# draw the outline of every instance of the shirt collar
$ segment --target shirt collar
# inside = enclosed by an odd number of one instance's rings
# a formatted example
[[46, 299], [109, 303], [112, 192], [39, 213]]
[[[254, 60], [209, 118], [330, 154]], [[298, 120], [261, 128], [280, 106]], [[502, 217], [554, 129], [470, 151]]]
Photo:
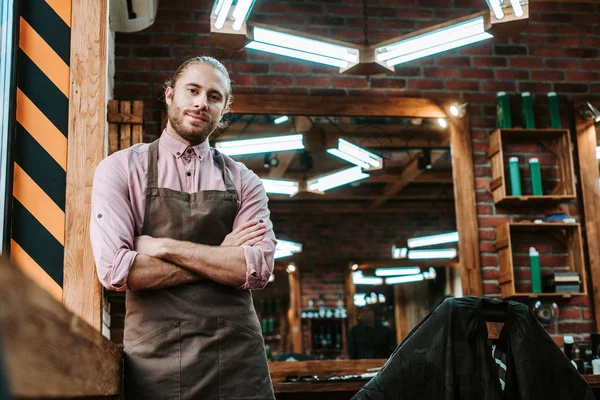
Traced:
[[174, 138], [165, 131], [161, 135], [159, 142], [159, 144], [167, 150], [174, 156], [178, 158], [185, 154], [191, 148], [202, 161], [208, 154], [210, 149], [209, 141], [207, 140], [197, 145], [190, 147]]

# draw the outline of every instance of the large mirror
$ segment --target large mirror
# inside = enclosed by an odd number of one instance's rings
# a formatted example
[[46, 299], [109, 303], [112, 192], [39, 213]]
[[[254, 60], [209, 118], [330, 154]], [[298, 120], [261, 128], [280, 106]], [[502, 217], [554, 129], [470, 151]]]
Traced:
[[[211, 138], [211, 144], [253, 170], [265, 182], [275, 233], [279, 241], [272, 281], [264, 290], [253, 291], [255, 306], [261, 322], [268, 354], [272, 361], [328, 359], [386, 358], [407, 333], [433, 308], [446, 297], [461, 295], [465, 273], [461, 269], [455, 208], [455, 193], [450, 146], [451, 142], [448, 119], [382, 115], [378, 116], [340, 113], [287, 115], [267, 107], [264, 113], [234, 113], [229, 116], [229, 126]], [[246, 140], [260, 140], [258, 147], [250, 146]]]

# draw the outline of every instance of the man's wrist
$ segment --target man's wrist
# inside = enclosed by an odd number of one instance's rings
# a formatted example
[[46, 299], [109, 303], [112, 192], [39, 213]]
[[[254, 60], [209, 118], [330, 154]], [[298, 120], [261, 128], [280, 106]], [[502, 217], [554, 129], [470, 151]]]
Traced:
[[173, 254], [173, 240], [169, 238], [162, 238], [161, 237], [159, 246], [157, 246], [157, 258], [160, 258], [167, 261], [170, 261]]

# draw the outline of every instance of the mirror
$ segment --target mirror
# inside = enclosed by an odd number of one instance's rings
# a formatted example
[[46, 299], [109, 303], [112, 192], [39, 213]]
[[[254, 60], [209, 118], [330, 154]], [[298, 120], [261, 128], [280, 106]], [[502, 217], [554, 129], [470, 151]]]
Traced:
[[[293, 115], [249, 113], [236, 113], [229, 116], [229, 126], [211, 138], [211, 144], [245, 165], [263, 179], [269, 195], [269, 206], [276, 236], [280, 243], [276, 252], [274, 280], [265, 289], [253, 292], [254, 302], [261, 324], [270, 359], [276, 361], [298, 359], [386, 358], [407, 333], [433, 308], [446, 297], [462, 295], [459, 265], [450, 138], [450, 131], [446, 119], [334, 114], [330, 115]], [[250, 154], [238, 154], [230, 148], [242, 140], [292, 136], [301, 137], [301, 144], [271, 144], [266, 153], [264, 144]], [[412, 240], [439, 234], [450, 235], [416, 241]], [[293, 291], [298, 293], [298, 305], [294, 307]], [[429, 250], [443, 250], [442, 254], [432, 254]]]

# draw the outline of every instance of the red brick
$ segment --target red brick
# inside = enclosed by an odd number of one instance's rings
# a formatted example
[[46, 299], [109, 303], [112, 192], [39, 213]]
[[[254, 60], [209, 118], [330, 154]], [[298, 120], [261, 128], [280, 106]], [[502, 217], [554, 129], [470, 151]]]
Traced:
[[596, 58], [598, 55], [598, 49], [594, 48], [565, 48], [564, 51], [565, 56], [569, 57], [578, 58]]
[[496, 79], [503, 80], [525, 80], [529, 79], [529, 70], [501, 69], [495, 69]]
[[488, 81], [484, 81], [481, 85], [482, 91], [495, 92], [504, 91], [508, 92], [512, 92], [516, 90], [515, 82], [500, 82]]
[[573, 60], [565, 59], [547, 59], [545, 62], [546, 66], [550, 68], [563, 69], [565, 70], [570, 69], [577, 69], [578, 65], [577, 61]]
[[[496, 251], [496, 249], [492, 241], [481, 241], [480, 244], [480, 251], [483, 253], [495, 253]], [[478, 213], [479, 215], [479, 210]]]
[[580, 66], [582, 70], [600, 70], [600, 60], [580, 60]]
[[425, 67], [424, 70], [424, 76], [430, 78], [453, 78], [457, 76], [458, 72], [456, 69], [441, 68], [429, 67]]
[[498, 257], [495, 255], [482, 255], [481, 258], [481, 263], [483, 267], [487, 267], [496, 266], [498, 265]]
[[143, 59], [116, 59], [115, 62], [115, 68], [118, 70], [125, 70], [144, 71], [148, 71], [152, 69], [152, 61]]
[[563, 49], [559, 47], [537, 47], [539, 48], [534, 48], [530, 49], [530, 54], [531, 56], [542, 57], [560, 57], [564, 55]]
[[515, 68], [543, 68], [543, 64], [541, 58], [525, 57], [512, 57], [509, 61], [510, 67]]
[[480, 85], [479, 81], [464, 81], [453, 80], [445, 82], [445, 87], [447, 90], [458, 91], [478, 91]]
[[331, 79], [328, 77], [296, 77], [295, 80], [297, 86], [323, 87], [327, 87], [331, 86]]
[[477, 207], [477, 214], [481, 216], [487, 215], [491, 215], [493, 212], [493, 207], [490, 205], [486, 205], [478, 204]]
[[495, 216], [493, 217], [484, 217], [478, 218], [478, 221], [479, 227], [497, 227], [506, 223], [510, 221], [508, 217], [501, 217]]
[[304, 26], [306, 23], [306, 17], [303, 15], [271, 15], [269, 18], [269, 22], [274, 25], [283, 26]]
[[290, 77], [278, 75], [273, 75], [269, 76], [256, 76], [256, 83], [261, 86], [279, 86], [290, 85], [292, 84], [292, 80]]
[[460, 72], [461, 78], [470, 79], [489, 79], [493, 78], [493, 71], [488, 69], [462, 69], [461, 67]]
[[498, 284], [490, 283], [483, 283], [483, 289], [484, 295], [495, 294], [501, 293], [500, 288]]
[[600, 78], [600, 74], [597, 72], [580, 72], [568, 71], [566, 76], [566, 80], [570, 82], [583, 82], [598, 81]]
[[561, 81], [565, 79], [565, 75], [563, 71], [557, 71], [539, 70], [535, 70], [531, 72], [532, 80], [539, 81]]
[[518, 82], [518, 92], [545, 93], [552, 91], [552, 84], [548, 83], [530, 82]]
[[470, 66], [471, 64], [471, 59], [468, 57], [437, 57], [437, 64], [440, 66], [466, 67]]
[[310, 91], [306, 88], [289, 88], [279, 87], [277, 88], [273, 88], [272, 93], [278, 94], [299, 95], [307, 95]]
[[578, 334], [585, 333], [594, 332], [596, 328], [595, 323], [590, 322], [570, 323], [562, 323], [558, 322], [558, 329], [559, 333], [563, 334], [574, 333], [580, 333]]
[[575, 47], [580, 46], [580, 41], [578, 36], [568, 36], [561, 35], [557, 36], [546, 36], [546, 43], [551, 46], [568, 47]]
[[278, 73], [301, 74], [307, 74], [309, 70], [309, 64], [296, 64], [290, 63], [288, 64], [276, 63], [271, 64], [273, 73]]
[[566, 93], [588, 93], [589, 90], [588, 85], [584, 84], [566, 83], [557, 83], [553, 86], [557, 92]]
[[593, 320], [594, 318], [594, 314], [593, 314], [591, 309], [587, 308], [583, 308], [582, 310], [583, 314], [583, 320]]
[[477, 67], [506, 67], [507, 63], [506, 58], [502, 57], [474, 57], [473, 60], [473, 65]]
[[[406, 79], [380, 78], [373, 78], [370, 83], [372, 88], [395, 89], [402, 89], [406, 87]], [[421, 89], [423, 88], [418, 88]]]
[[265, 63], [243, 63], [237, 62], [233, 64], [233, 72], [240, 73], [267, 73], [269, 70], [269, 64]]
[[581, 320], [582, 315], [581, 310], [580, 308], [569, 308], [563, 307], [560, 309], [559, 316], [559, 320]]
[[569, 306], [585, 306], [589, 307], [590, 305], [590, 300], [589, 296], [575, 296], [568, 302]]
[[423, 79], [419, 80], [410, 80], [408, 83], [408, 89], [427, 90], [440, 90], [444, 88], [444, 81], [440, 80], [426, 80]]
[[254, 75], [230, 75], [231, 80], [233, 85], [236, 86], [242, 85], [243, 86], [253, 85], [254, 83]]
[[[290, 3], [288, 6], [290, 14], [324, 14], [322, 5], [313, 3], [309, 4], [294, 3]], [[336, 13], [326, 13], [329, 15], [333, 15]]]

